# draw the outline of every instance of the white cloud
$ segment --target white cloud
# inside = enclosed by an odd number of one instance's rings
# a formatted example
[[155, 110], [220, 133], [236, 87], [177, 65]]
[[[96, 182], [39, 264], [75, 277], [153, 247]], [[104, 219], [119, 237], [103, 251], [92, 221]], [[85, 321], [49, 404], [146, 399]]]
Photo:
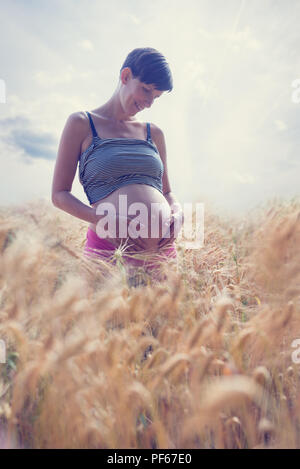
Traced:
[[90, 51], [94, 50], [94, 46], [93, 44], [90, 40], [86, 39], [83, 40], [78, 43], [79, 47], [80, 47], [85, 50], [90, 50]]
[[275, 120], [274, 122], [276, 127], [279, 131], [283, 131], [287, 129], [287, 126], [285, 122], [281, 120]]
[[134, 24], [139, 25], [141, 23], [141, 19], [136, 16], [132, 14], [129, 14], [128, 17]]
[[232, 38], [232, 44], [233, 48], [237, 51], [240, 51], [243, 46], [244, 46], [248, 49], [256, 51], [260, 49], [261, 49], [262, 45], [260, 41], [254, 36], [254, 33], [249, 26], [247, 26], [242, 30], [238, 30], [240, 31], [235, 32]]
[[239, 171], [236, 171], [232, 172], [233, 179], [242, 184], [253, 184], [256, 182], [257, 178], [255, 178], [252, 174], [242, 173], [237, 172]]
[[45, 70], [39, 70], [33, 74], [33, 78], [36, 82], [39, 85], [46, 88], [52, 88], [58, 85], [62, 84], [69, 83], [73, 80], [74, 76], [74, 67], [71, 65], [67, 65], [65, 70], [59, 71], [61, 72], [55, 71], [50, 72]]

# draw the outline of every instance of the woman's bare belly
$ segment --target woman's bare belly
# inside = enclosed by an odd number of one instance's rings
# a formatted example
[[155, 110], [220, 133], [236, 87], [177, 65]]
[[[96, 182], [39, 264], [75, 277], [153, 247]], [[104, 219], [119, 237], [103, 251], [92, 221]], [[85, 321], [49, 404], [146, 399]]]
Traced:
[[[163, 194], [153, 187], [145, 184], [130, 184], [117, 189], [106, 197], [91, 205], [95, 208], [100, 204], [108, 202], [112, 204], [117, 214], [120, 213], [129, 214], [139, 219], [146, 227], [147, 232], [145, 237], [145, 232], [141, 235], [143, 240], [146, 244], [146, 249], [151, 249], [156, 248], [159, 241], [166, 232], [167, 227], [162, 224], [168, 219], [167, 215], [170, 215], [170, 207]], [[136, 202], [141, 203], [143, 208], [144, 212], [140, 212], [140, 207], [133, 207], [130, 212], [130, 206]], [[119, 245], [120, 241], [116, 238], [109, 236], [107, 240]], [[99, 235], [96, 230], [96, 224], [90, 223], [89, 227]], [[126, 213], [122, 212], [121, 204], [125, 202]], [[121, 196], [125, 196], [128, 198], [123, 197], [123, 202]], [[150, 204], [158, 204], [155, 206]], [[137, 226], [137, 231], [140, 229]]]

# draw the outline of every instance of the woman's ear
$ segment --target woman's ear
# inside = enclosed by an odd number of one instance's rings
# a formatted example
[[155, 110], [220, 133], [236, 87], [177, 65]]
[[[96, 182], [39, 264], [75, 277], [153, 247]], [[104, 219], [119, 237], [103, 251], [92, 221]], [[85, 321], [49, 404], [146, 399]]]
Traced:
[[121, 82], [124, 84], [126, 84], [130, 79], [132, 75], [131, 69], [129, 67], [125, 67], [121, 72], [120, 77]]

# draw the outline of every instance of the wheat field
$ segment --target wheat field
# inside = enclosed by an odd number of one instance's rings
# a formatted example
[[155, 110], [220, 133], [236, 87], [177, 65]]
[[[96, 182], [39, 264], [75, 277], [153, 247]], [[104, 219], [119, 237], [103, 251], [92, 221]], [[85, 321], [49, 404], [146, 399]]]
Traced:
[[134, 286], [129, 283], [120, 260], [115, 266], [98, 264], [82, 255], [88, 225], [42, 201], [0, 209], [0, 338], [6, 345], [6, 362], [0, 364], [0, 448], [68, 448], [131, 449], [300, 448], [300, 360], [292, 360], [292, 342], [300, 338], [300, 200], [287, 201], [274, 200], [240, 218], [224, 219], [211, 209], [205, 210], [205, 243], [200, 250], [185, 250], [181, 242], [177, 241], [178, 265], [165, 265], [166, 278], [159, 281], [148, 281]]

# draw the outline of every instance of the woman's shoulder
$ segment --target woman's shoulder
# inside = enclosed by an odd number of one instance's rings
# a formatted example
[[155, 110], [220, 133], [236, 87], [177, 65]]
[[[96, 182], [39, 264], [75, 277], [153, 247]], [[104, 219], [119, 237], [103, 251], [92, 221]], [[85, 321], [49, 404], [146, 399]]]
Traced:
[[152, 139], [154, 142], [156, 144], [162, 140], [164, 139], [164, 134], [161, 128], [157, 125], [151, 122], [149, 122], [151, 131], [151, 135]]
[[68, 116], [68, 121], [72, 123], [74, 126], [81, 127], [86, 127], [88, 124], [88, 117], [86, 113], [86, 111], [75, 111]]
[[86, 111], [76, 111], [72, 113], [68, 116], [73, 120], [81, 121], [85, 121], [87, 120], [87, 116]]
[[77, 135], [83, 135], [86, 131], [88, 127], [88, 118], [85, 112], [83, 111], [75, 111], [67, 116], [66, 122], [65, 126], [69, 128], [67, 129], [72, 129], [73, 132], [76, 132]]

